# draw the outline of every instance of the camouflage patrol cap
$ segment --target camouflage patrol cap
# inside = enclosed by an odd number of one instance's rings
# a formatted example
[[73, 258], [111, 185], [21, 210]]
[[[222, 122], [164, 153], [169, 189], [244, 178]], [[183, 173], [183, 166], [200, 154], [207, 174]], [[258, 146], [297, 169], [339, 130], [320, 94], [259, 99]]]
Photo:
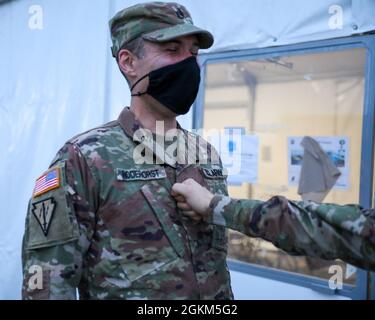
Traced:
[[113, 44], [112, 49], [112, 55], [116, 57], [122, 46], [137, 38], [141, 37], [146, 40], [154, 42], [165, 42], [183, 36], [192, 35], [196, 35], [198, 39], [200, 48], [205, 49], [211, 47], [214, 40], [212, 34], [207, 31], [194, 26], [191, 16], [185, 7], [179, 4], [171, 2], [149, 2], [135, 5], [120, 11], [109, 22], [111, 32], [111, 36]]

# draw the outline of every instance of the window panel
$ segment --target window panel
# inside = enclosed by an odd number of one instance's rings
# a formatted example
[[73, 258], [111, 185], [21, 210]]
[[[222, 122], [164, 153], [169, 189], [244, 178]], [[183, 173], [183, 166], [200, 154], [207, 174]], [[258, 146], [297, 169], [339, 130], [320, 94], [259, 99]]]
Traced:
[[[359, 203], [359, 198], [362, 122], [364, 99], [364, 75], [366, 56], [366, 50], [361, 48], [341, 51], [285, 56], [227, 63], [211, 63], [207, 65], [204, 110], [204, 130], [223, 130], [228, 127], [243, 127], [247, 134], [259, 136], [258, 178], [256, 183], [245, 183], [240, 186], [229, 186], [229, 192], [232, 197], [266, 200], [275, 195], [282, 195], [292, 200], [301, 200], [297, 186], [290, 185], [288, 175], [288, 138], [309, 136], [314, 137], [347, 137], [349, 141], [349, 154], [347, 159], [349, 163], [348, 185], [346, 189], [332, 189], [323, 202], [340, 204]], [[325, 261], [320, 259], [305, 257], [291, 257], [267, 242], [259, 239], [253, 239], [231, 231], [230, 240], [229, 256], [234, 259], [289, 271], [328, 279], [332, 276], [327, 270], [332, 264], [339, 264], [350, 274], [344, 282], [354, 285], [356, 277], [342, 261]]]

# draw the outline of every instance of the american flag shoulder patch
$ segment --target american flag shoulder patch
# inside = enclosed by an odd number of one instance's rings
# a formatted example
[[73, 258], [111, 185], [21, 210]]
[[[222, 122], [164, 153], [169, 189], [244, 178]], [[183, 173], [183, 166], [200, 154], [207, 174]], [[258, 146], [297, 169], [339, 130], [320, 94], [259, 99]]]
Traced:
[[36, 180], [35, 187], [33, 193], [33, 197], [37, 197], [49, 191], [60, 187], [60, 169], [58, 168], [53, 168], [44, 173], [43, 175]]

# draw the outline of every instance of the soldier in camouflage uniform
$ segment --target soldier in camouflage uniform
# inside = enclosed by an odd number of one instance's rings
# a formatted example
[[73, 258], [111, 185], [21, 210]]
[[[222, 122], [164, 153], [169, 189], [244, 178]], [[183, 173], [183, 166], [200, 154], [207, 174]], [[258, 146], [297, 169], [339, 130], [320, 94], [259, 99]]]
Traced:
[[172, 193], [178, 202], [178, 206], [186, 216], [198, 221], [202, 218], [213, 225], [227, 227], [252, 237], [259, 237], [271, 242], [277, 247], [293, 255], [305, 255], [329, 260], [340, 259], [358, 267], [375, 271], [375, 209], [366, 210], [357, 205], [318, 204], [310, 201], [290, 201], [281, 196], [276, 196], [267, 201], [231, 199], [227, 196], [213, 194], [190, 178], [182, 183], [176, 183], [172, 189]]
[[[139, 133], [143, 127], [154, 132], [155, 120], [165, 120], [181, 130], [177, 145], [184, 145], [195, 136], [179, 127], [175, 119], [178, 114], [151, 99], [148, 95], [139, 92], [133, 96], [130, 107], [124, 109], [117, 120], [74, 137], [61, 148], [45, 173], [38, 179], [28, 208], [23, 245], [23, 270], [24, 278], [22, 295], [24, 299], [75, 299], [77, 288], [81, 299], [233, 299], [229, 274], [226, 262], [227, 240], [225, 228], [191, 220], [181, 215], [171, 194], [171, 188], [174, 183], [192, 178], [209, 188], [212, 192], [227, 195], [225, 176], [209, 174], [221, 168], [221, 164], [210, 160], [219, 158], [211, 147], [202, 147], [203, 143], [198, 144], [198, 149], [205, 153], [206, 163], [201, 164], [195, 151], [188, 147], [178, 159], [165, 148], [153, 148], [156, 135], [147, 136]], [[112, 52], [130, 85], [134, 85], [143, 73], [176, 63], [187, 72], [183, 59], [189, 59], [187, 63], [194, 68], [191, 80], [196, 82], [197, 76], [195, 56], [199, 48], [209, 48], [214, 40], [210, 33], [193, 25], [190, 15], [183, 6], [173, 3], [148, 3], [131, 7], [118, 13], [110, 22], [113, 43]], [[123, 47], [140, 38], [144, 41], [144, 54], [137, 57]], [[152, 162], [138, 162], [137, 154], [140, 159], [145, 154], [152, 158]], [[144, 145], [144, 150], [138, 155], [136, 148]], [[137, 86], [146, 87], [147, 78]], [[190, 81], [185, 82], [188, 92]], [[180, 74], [174, 73], [176, 80]], [[181, 157], [187, 161], [177, 161]]]

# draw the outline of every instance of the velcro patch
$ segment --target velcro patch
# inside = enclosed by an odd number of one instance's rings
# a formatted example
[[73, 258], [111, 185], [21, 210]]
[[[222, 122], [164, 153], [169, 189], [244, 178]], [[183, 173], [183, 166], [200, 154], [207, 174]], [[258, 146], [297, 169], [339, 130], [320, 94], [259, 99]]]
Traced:
[[225, 179], [226, 177], [226, 175], [224, 175], [223, 169], [217, 168], [219, 169], [213, 168], [210, 169], [202, 168], [205, 177], [211, 179]]
[[42, 229], [43, 232], [46, 237], [48, 234], [49, 227], [51, 223], [54, 212], [56, 207], [56, 203], [54, 199], [55, 198], [48, 198], [46, 199], [32, 204], [32, 212], [38, 223]]
[[60, 187], [60, 172], [59, 168], [53, 168], [42, 175], [42, 176], [37, 179], [35, 185], [33, 193], [33, 197], [37, 197], [49, 191]]
[[143, 181], [159, 179], [163, 179], [166, 178], [166, 173], [164, 169], [153, 169], [135, 170], [137, 169], [130, 170], [118, 169], [116, 170], [117, 180], [122, 181], [135, 181], [139, 180]]

